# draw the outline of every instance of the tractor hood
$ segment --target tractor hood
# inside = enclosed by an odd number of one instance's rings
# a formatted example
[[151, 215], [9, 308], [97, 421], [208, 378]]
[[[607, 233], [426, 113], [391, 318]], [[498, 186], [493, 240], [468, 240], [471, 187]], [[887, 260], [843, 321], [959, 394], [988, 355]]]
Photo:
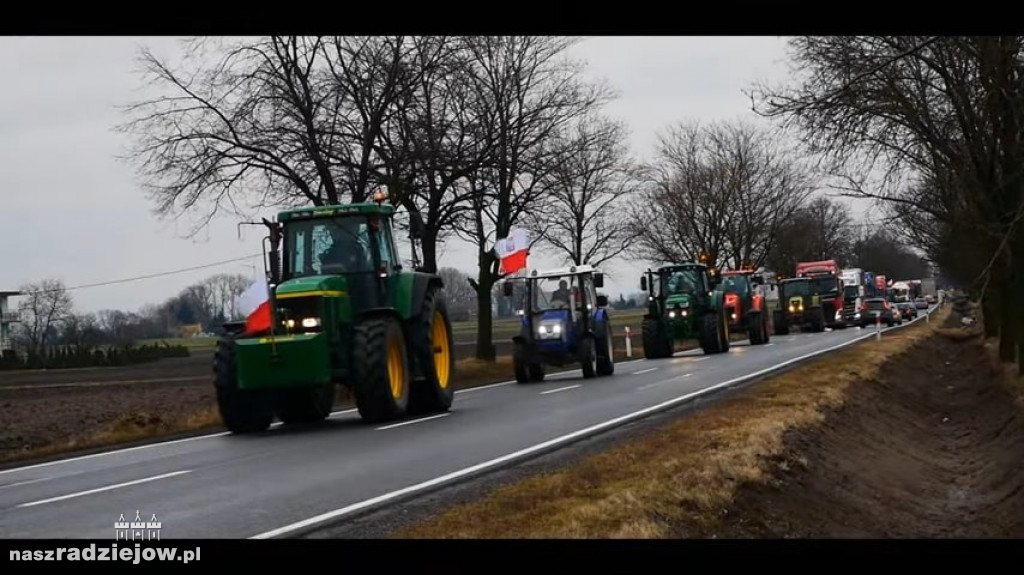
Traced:
[[674, 294], [666, 298], [666, 307], [672, 308], [677, 306], [682, 307], [689, 307], [691, 303], [692, 294]]
[[793, 296], [787, 299], [790, 307], [799, 307], [803, 305], [804, 301], [802, 296]]
[[276, 297], [287, 294], [320, 295], [342, 295], [347, 291], [348, 283], [345, 277], [340, 275], [317, 275], [290, 279], [280, 284], [275, 291]]

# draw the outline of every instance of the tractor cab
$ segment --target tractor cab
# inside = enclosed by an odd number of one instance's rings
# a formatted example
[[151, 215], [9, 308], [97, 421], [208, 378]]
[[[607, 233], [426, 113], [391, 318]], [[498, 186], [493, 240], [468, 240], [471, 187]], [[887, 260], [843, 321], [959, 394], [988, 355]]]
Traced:
[[504, 295], [511, 297], [514, 293], [512, 281], [525, 281], [525, 298], [520, 314], [522, 318], [521, 334], [513, 338], [515, 346], [516, 378], [522, 383], [543, 380], [544, 365], [560, 366], [578, 362], [583, 364], [584, 377], [589, 378], [598, 375], [609, 375], [613, 372], [611, 331], [607, 310], [607, 296], [597, 294], [597, 289], [603, 286], [603, 275], [587, 264], [549, 271], [532, 270], [526, 277], [507, 281], [503, 284]]
[[655, 270], [648, 270], [647, 274], [641, 277], [641, 290], [649, 292], [649, 313], [654, 316], [666, 315], [670, 318], [686, 317], [693, 308], [707, 306], [715, 289], [719, 283], [720, 278], [716, 270], [699, 263], [668, 265]]

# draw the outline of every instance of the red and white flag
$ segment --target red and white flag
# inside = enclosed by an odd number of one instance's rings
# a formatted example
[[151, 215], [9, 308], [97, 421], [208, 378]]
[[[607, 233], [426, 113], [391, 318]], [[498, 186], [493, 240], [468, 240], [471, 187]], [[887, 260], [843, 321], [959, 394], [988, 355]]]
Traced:
[[498, 240], [495, 245], [495, 251], [500, 260], [500, 273], [504, 275], [512, 274], [526, 267], [529, 244], [529, 237], [526, 231], [522, 229], [514, 229], [509, 236]]
[[272, 317], [270, 306], [268, 285], [265, 280], [257, 280], [241, 294], [236, 299], [236, 305], [239, 312], [246, 320], [246, 333], [256, 333], [271, 329]]

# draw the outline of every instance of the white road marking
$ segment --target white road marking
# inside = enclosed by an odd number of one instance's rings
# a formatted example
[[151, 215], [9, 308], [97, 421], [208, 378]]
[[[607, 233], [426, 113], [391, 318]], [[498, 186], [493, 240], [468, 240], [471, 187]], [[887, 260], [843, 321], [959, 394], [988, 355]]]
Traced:
[[662, 380], [648, 384], [643, 385], [638, 387], [637, 390], [643, 390], [652, 388], [667, 383], [675, 381], [682, 378], [689, 377], [693, 375], [692, 373], [687, 373], [682, 375], [667, 379]]
[[720, 389], [768, 374], [786, 366], [819, 356], [870, 338], [875, 334], [868, 334], [782, 362], [755, 372], [725, 381], [607, 421], [557, 437], [493, 459], [368, 499], [272, 530], [249, 537], [249, 539], [270, 539], [320, 524], [406, 496], [414, 494], [538, 453], [553, 449], [580, 439], [620, 426]]
[[450, 416], [452, 413], [444, 413], [422, 418], [387, 425], [375, 428], [378, 430], [385, 430], [392, 429], [409, 425], [440, 418]]
[[545, 391], [539, 394], [550, 394], [577, 388], [581, 387], [582, 384], [578, 384]]
[[654, 367], [656, 368], [650, 368], [634, 372], [633, 371], [633, 375], [638, 375], [658, 370], [660, 368]]
[[774, 346], [776, 344], [774, 343], [767, 343], [763, 345], [766, 347]]
[[0, 485], [0, 489], [2, 489], [20, 486], [42, 482], [51, 480], [53, 477], [45, 477], [31, 480], [21, 481], [9, 484]]
[[117, 489], [168, 478], [178, 476], [192, 472], [192, 470], [184, 470], [122, 483], [107, 486], [80, 492], [73, 493], [66, 495], [21, 504], [17, 506], [18, 508], [30, 507], [44, 504], [93, 494]]

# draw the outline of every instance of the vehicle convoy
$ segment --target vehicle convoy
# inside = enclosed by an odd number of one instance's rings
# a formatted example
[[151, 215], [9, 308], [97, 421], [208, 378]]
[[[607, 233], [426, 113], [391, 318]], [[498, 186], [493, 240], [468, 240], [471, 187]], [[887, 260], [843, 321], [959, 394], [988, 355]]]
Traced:
[[[287, 424], [324, 421], [332, 411], [337, 385], [350, 389], [362, 419], [375, 422], [399, 418], [407, 413], [447, 412], [453, 401], [454, 362], [452, 332], [441, 279], [437, 275], [404, 269], [397, 256], [392, 227], [394, 208], [377, 193], [373, 202], [295, 209], [278, 213], [276, 222], [262, 220], [270, 231], [267, 257], [269, 329], [249, 332], [244, 322], [229, 323], [217, 345], [214, 363], [216, 395], [220, 414], [227, 428], [236, 434], [268, 429], [275, 415]], [[411, 237], [418, 240], [420, 227], [413, 224]]]
[[773, 311], [774, 334], [779, 335], [788, 335], [793, 327], [798, 327], [801, 331], [822, 332], [825, 328], [825, 319], [821, 296], [814, 290], [814, 281], [808, 276], [782, 279], [777, 285], [779, 295], [777, 306]]
[[[581, 365], [584, 378], [612, 375], [614, 371], [613, 332], [607, 308], [607, 295], [597, 295], [596, 289], [603, 287], [603, 275], [588, 264], [543, 272], [534, 269], [525, 279], [525, 304], [522, 313], [521, 333], [513, 337], [514, 348], [513, 359], [515, 378], [518, 383], [544, 381], [547, 365], [562, 366], [577, 363]], [[504, 295], [511, 298], [515, 291], [511, 280], [506, 280], [503, 286]]]
[[834, 259], [810, 262], [799, 262], [796, 267], [796, 277], [806, 277], [810, 279], [812, 292], [817, 293], [820, 298], [822, 311], [826, 327], [833, 328], [846, 328], [846, 323], [843, 317], [844, 289], [840, 274], [840, 269]]
[[770, 313], [764, 295], [758, 291], [758, 286], [763, 285], [763, 278], [751, 269], [723, 271], [721, 275], [721, 281], [716, 289], [724, 293], [723, 304], [729, 319], [729, 332], [747, 333], [752, 345], [761, 345], [769, 342], [771, 329]]
[[706, 355], [727, 352], [730, 346], [729, 320], [724, 308], [724, 293], [715, 289], [719, 280], [717, 271], [703, 263], [691, 262], [663, 266], [655, 270], [648, 270], [641, 278], [641, 290], [648, 292], [648, 310], [644, 317], [642, 325], [642, 343], [645, 357], [649, 359], [670, 357], [675, 353], [676, 343], [696, 339]]

